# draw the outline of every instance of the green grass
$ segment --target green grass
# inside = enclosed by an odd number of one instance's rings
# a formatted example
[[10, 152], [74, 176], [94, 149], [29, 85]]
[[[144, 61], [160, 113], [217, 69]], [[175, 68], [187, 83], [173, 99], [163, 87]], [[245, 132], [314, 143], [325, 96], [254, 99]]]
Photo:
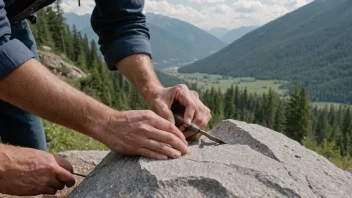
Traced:
[[216, 88], [220, 88], [223, 92], [232, 85], [236, 86], [237, 84], [241, 88], [246, 88], [251, 93], [256, 93], [260, 94], [268, 92], [269, 88], [273, 89], [275, 92], [283, 96], [285, 96], [287, 92], [287, 88], [281, 88], [282, 85], [288, 84], [288, 81], [272, 80], [258, 80], [254, 78], [250, 77], [245, 77], [237, 78], [225, 76], [199, 73], [193, 73], [189, 74], [179, 73], [176, 68], [173, 68], [163, 71], [168, 74], [172, 75], [181, 79], [188, 83], [197, 83], [198, 87], [202, 89], [208, 89], [212, 87]]
[[331, 105], [334, 105], [335, 108], [339, 108], [341, 106], [347, 106], [352, 107], [352, 105], [344, 104], [340, 103], [326, 102], [312, 102], [311, 104], [313, 107], [316, 106], [320, 109], [322, 109], [326, 107], [326, 105], [329, 109]]
[[73, 150], [105, 150], [109, 149], [106, 146], [99, 142], [89, 137], [74, 131], [50, 122], [43, 120], [43, 124], [47, 141], [47, 145], [49, 152], [53, 152], [53, 153], [62, 151]]

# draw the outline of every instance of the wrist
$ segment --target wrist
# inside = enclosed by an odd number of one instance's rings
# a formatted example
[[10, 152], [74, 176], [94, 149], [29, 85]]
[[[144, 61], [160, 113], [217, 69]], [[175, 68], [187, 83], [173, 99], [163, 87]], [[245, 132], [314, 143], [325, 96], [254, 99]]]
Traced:
[[104, 105], [97, 102], [96, 105], [91, 105], [92, 108], [86, 109], [86, 112], [83, 120], [82, 127], [83, 128], [81, 132], [99, 141], [101, 141], [102, 137], [102, 135], [103, 137], [105, 132], [111, 116], [111, 115], [116, 111]]
[[161, 89], [165, 88], [164, 87], [158, 80], [157, 82], [153, 82], [147, 83], [143, 86], [142, 87], [142, 91], [141, 89], [140, 93], [145, 100], [146, 102], [147, 100], [150, 96], [151, 95], [152, 95], [157, 92]]

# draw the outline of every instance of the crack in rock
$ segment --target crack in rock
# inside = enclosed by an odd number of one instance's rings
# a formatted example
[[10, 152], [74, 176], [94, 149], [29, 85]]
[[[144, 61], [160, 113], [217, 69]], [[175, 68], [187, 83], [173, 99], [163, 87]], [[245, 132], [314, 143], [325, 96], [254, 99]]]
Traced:
[[250, 147], [253, 150], [261, 154], [271, 158], [279, 162], [281, 162], [269, 148], [268, 146], [262, 143], [253, 137], [252, 137], [250, 133], [241, 128], [237, 126], [237, 124], [230, 121], [222, 121], [223, 124], [219, 125], [209, 132], [215, 135], [215, 136], [220, 137], [225, 140], [229, 144], [233, 145], [237, 144], [242, 145], [246, 145]]

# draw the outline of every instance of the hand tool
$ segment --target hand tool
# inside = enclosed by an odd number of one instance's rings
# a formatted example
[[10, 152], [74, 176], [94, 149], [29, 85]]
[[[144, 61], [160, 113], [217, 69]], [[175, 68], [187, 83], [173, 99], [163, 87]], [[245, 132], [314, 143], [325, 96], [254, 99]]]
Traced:
[[[213, 136], [202, 130], [196, 125], [194, 123], [190, 123], [192, 124], [184, 130], [187, 131], [191, 131], [197, 133], [195, 134], [199, 133], [205, 136], [209, 139], [217, 143], [222, 144], [227, 144], [227, 143], [220, 139]], [[176, 126], [180, 126], [184, 124], [184, 120], [183, 116], [176, 114], [174, 114]]]
[[[184, 117], [185, 107], [178, 102], [174, 102], [171, 108], [172, 111], [175, 119], [175, 125], [178, 127], [184, 125]], [[209, 139], [217, 143], [222, 144], [227, 144], [226, 142], [218, 138], [213, 136], [202, 130], [196, 125], [194, 123], [190, 123], [192, 124], [184, 130], [187, 131], [191, 131], [196, 133], [194, 134], [200, 133], [205, 136]]]
[[80, 176], [80, 177], [84, 177], [85, 179], [86, 175], [81, 174], [77, 173], [73, 173], [73, 175]]

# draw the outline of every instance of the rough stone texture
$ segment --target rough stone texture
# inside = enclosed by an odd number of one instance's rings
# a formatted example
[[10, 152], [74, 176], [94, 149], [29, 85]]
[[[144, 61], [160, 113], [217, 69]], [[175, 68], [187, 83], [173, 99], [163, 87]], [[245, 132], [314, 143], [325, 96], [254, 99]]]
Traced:
[[41, 59], [41, 63], [45, 66], [55, 74], [61, 77], [73, 79], [86, 77], [86, 74], [80, 69], [75, 66], [68, 63], [61, 57], [54, 54], [50, 52], [47, 52], [39, 51], [39, 55]]
[[177, 160], [158, 161], [137, 157], [127, 156], [111, 152], [68, 197], [182, 197], [303, 197], [311, 198], [318, 197], [339, 197], [343, 198], [352, 197], [352, 175], [336, 167], [325, 158], [303, 147], [298, 143], [281, 134], [260, 126], [232, 120], [225, 120], [210, 132], [215, 136], [220, 137], [231, 144], [225, 145], [217, 145], [205, 139], [193, 143], [190, 147], [190, 153]]
[[[90, 173], [101, 161], [108, 153], [107, 151], [68, 151], [64, 152], [58, 153], [66, 159], [73, 165], [75, 172], [80, 173], [86, 175]], [[76, 180], [76, 184], [75, 187], [69, 189], [65, 188], [64, 190], [60, 191], [54, 196], [43, 195], [39, 196], [31, 196], [27, 198], [53, 198], [64, 197], [69, 193], [77, 186], [82, 182], [83, 178], [78, 176], [75, 176]], [[0, 194], [0, 198], [18, 198], [18, 196], [12, 196]]]

